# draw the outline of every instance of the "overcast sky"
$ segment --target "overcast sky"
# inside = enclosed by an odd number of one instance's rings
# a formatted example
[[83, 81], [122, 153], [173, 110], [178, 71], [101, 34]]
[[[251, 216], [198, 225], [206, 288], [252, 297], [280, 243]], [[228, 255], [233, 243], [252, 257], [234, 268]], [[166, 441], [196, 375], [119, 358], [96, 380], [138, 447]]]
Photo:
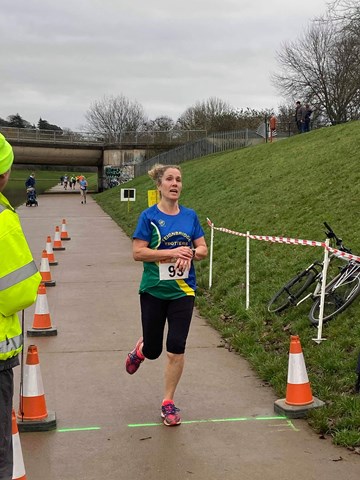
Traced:
[[40, 117], [63, 128], [85, 130], [85, 114], [93, 102], [100, 100], [106, 95], [123, 95], [130, 100], [138, 100], [151, 120], [161, 115], [167, 115], [175, 120], [189, 107], [200, 101], [216, 96], [236, 108], [275, 109], [284, 102], [270, 82], [270, 74], [278, 69], [274, 54], [284, 42], [298, 38], [308, 27], [313, 17], [326, 11], [327, 0], [217, 0], [61, 0], [57, 1], [35, 0], [1, 0], [0, 50], [1, 54], [0, 86], [1, 90], [0, 117], [5, 119], [10, 115], [18, 113], [25, 119], [36, 124]]

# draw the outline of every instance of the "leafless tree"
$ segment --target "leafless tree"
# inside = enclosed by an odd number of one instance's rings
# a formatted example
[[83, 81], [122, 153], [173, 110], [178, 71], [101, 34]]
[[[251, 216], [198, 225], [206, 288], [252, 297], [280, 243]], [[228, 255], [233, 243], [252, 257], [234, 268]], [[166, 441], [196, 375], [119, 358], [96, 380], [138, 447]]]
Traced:
[[229, 116], [233, 112], [233, 108], [226, 102], [216, 97], [211, 97], [203, 102], [197, 102], [194, 106], [190, 107], [181, 115], [177, 121], [178, 128], [186, 130], [206, 130], [210, 132], [222, 130], [222, 126], [223, 122], [221, 120], [229, 120]]
[[272, 113], [275, 113], [270, 109], [257, 110], [255, 109], [247, 108], [245, 109], [244, 108], [236, 110], [236, 129], [240, 130], [248, 128], [252, 130], [256, 130], [261, 122], [263, 122], [265, 118], [269, 118]]
[[157, 117], [153, 120], [148, 121], [147, 125], [146, 126], [147, 129], [153, 131], [169, 131], [173, 129], [175, 124], [174, 120], [168, 116], [164, 115], [165, 116], [161, 116]]
[[358, 0], [334, 0], [329, 3], [327, 14], [328, 17], [335, 21], [342, 23], [344, 26], [349, 27], [358, 35], [360, 35], [359, 27], [360, 21], [360, 6]]
[[131, 101], [121, 94], [117, 96], [104, 96], [101, 100], [95, 101], [85, 115], [87, 122], [87, 129], [92, 133], [105, 136], [110, 139], [115, 139], [123, 132], [137, 132], [142, 130], [146, 120], [143, 108], [137, 101]]
[[323, 116], [333, 124], [360, 118], [359, 94], [360, 90], [360, 50], [359, 38], [350, 30], [338, 25], [328, 17], [313, 23], [302, 37], [294, 41], [285, 43], [277, 54], [277, 58], [281, 68], [281, 73], [273, 74], [273, 81], [279, 91], [289, 99], [298, 99], [312, 104], [316, 109], [318, 114]]

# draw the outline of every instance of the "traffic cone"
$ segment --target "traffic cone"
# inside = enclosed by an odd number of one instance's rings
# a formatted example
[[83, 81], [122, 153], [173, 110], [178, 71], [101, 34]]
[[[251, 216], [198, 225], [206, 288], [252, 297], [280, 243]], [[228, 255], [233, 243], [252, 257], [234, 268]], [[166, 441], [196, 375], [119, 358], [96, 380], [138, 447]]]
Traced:
[[61, 240], [71, 240], [71, 237], [68, 235], [67, 228], [66, 220], [64, 218], [62, 221], [61, 236], [60, 234]]
[[298, 336], [291, 336], [289, 357], [288, 374], [286, 397], [285, 404], [296, 406], [300, 406], [307, 405], [313, 402], [313, 398], [307, 373], [300, 340]]
[[63, 247], [61, 239], [61, 236], [59, 226], [56, 226], [55, 231], [55, 233], [53, 245], [53, 250], [57, 250], [55, 251], [61, 250], [65, 250], [65, 247]]
[[26, 480], [26, 476], [21, 445], [19, 433], [17, 425], [16, 417], [14, 409], [12, 411], [12, 434], [13, 456], [13, 469], [12, 480]]
[[54, 265], [58, 265], [58, 261], [55, 260], [55, 258], [52, 246], [51, 237], [49, 236], [47, 236], [46, 247], [47, 256], [49, 261], [49, 265], [52, 266]]
[[32, 328], [27, 330], [27, 336], [52, 336], [57, 335], [57, 329], [52, 326], [48, 303], [47, 298], [45, 285], [40, 284], [38, 290]]
[[46, 403], [37, 347], [31, 344], [28, 348], [26, 362], [24, 369], [23, 387], [20, 396], [20, 404], [18, 414], [17, 413], [19, 431], [46, 431], [56, 428], [56, 420], [55, 413], [47, 411]]
[[314, 408], [325, 405], [322, 401], [313, 396], [311, 390], [299, 337], [297, 336], [291, 336], [290, 343], [286, 398], [281, 400], [276, 400], [274, 408], [277, 413], [284, 413], [291, 418], [300, 418], [306, 415], [307, 409]]
[[46, 250], [43, 250], [42, 255], [40, 270], [39, 270], [42, 277], [42, 283], [46, 286], [56, 286], [56, 281], [52, 280], [49, 262]]

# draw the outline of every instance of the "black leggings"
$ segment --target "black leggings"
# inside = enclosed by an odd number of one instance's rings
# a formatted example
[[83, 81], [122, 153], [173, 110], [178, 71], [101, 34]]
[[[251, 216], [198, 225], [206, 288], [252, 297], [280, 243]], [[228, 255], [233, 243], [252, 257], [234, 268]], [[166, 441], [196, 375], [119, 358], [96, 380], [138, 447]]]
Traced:
[[12, 410], [13, 388], [13, 370], [10, 369], [0, 371], [0, 479], [12, 479], [13, 471], [13, 460], [12, 437]]
[[162, 352], [163, 346], [164, 327], [167, 319], [168, 325], [168, 332], [166, 342], [166, 346], [167, 352], [175, 354], [183, 354], [185, 351], [186, 342], [189, 331], [194, 305], [195, 296], [186, 296], [173, 300], [165, 300], [157, 298], [147, 293], [140, 294], [141, 314], [144, 341], [143, 352], [144, 356], [148, 359], [155, 359], [159, 357]]

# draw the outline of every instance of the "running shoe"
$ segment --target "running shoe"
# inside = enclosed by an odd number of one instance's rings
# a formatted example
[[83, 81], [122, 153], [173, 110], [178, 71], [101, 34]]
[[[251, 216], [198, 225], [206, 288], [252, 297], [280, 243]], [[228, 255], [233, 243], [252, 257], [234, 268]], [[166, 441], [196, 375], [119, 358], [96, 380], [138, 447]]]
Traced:
[[144, 360], [145, 359], [144, 355], [140, 352], [139, 348], [144, 338], [140, 337], [135, 347], [128, 355], [126, 359], [126, 369], [127, 373], [132, 374], [134, 374], [138, 369], [140, 365]]
[[180, 425], [181, 423], [181, 418], [179, 413], [180, 411], [175, 405], [173, 401], [169, 400], [165, 400], [162, 405], [161, 410], [161, 416], [163, 420], [164, 425], [169, 426], [173, 426]]

